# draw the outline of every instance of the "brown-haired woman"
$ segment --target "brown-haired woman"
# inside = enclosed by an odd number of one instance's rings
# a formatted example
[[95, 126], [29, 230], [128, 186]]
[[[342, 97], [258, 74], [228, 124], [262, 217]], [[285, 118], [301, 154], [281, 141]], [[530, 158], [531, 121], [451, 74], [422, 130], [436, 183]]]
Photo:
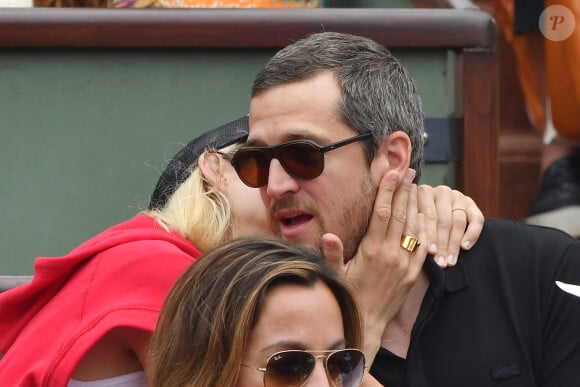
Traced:
[[231, 241], [207, 253], [186, 271], [175, 284], [164, 304], [157, 329], [153, 337], [151, 351], [154, 373], [154, 387], [198, 386], [283, 386], [324, 385], [354, 387], [359, 385], [365, 373], [365, 358], [360, 350], [362, 343], [361, 319], [354, 298], [342, 281], [320, 256], [279, 239], [261, 238], [245, 238]]

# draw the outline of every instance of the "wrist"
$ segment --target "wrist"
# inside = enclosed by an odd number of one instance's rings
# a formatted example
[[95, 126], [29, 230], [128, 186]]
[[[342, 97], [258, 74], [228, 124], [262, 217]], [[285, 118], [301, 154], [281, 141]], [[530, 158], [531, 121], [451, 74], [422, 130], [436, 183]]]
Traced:
[[370, 367], [380, 348], [382, 339], [384, 332], [384, 326], [382, 327], [376, 324], [370, 325], [365, 324], [365, 329], [363, 335], [363, 347], [362, 349], [365, 354], [365, 358], [369, 367]]

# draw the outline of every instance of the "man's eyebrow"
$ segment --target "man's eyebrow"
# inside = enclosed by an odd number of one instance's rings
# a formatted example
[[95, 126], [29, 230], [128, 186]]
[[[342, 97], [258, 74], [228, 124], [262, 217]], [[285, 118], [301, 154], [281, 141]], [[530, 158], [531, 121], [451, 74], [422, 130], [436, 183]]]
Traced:
[[247, 146], [264, 146], [264, 143], [261, 141], [257, 139], [248, 138], [245, 143], [244, 145]]
[[[271, 145], [276, 145], [282, 143], [295, 140], [309, 140], [319, 144], [321, 144], [329, 141], [327, 141], [322, 139], [311, 131], [298, 131], [294, 132], [291, 132], [285, 135], [282, 141], [276, 144]], [[246, 146], [270, 146], [263, 141], [259, 139], [253, 138], [248, 138], [245, 143]]]

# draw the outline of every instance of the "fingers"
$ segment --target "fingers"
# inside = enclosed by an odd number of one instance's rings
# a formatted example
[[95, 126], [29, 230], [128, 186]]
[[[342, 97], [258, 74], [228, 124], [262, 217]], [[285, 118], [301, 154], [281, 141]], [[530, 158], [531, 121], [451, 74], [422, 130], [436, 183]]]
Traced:
[[[413, 283], [419, 275], [422, 269], [425, 260], [428, 253], [428, 247], [426, 243], [424, 245], [423, 242], [411, 256], [410, 269], [410, 274], [413, 278]], [[425, 214], [419, 213], [416, 220], [418, 229], [417, 236], [418, 240], [421, 241], [426, 240], [427, 236], [427, 227]]]
[[414, 184], [412, 184], [408, 193], [407, 198], [406, 219], [406, 223], [404, 229], [403, 236], [408, 235], [412, 236], [416, 238], [422, 243], [426, 243], [426, 241], [418, 239], [418, 233], [419, 231], [417, 223], [418, 210], [417, 197], [417, 186]]
[[345, 268], [343, 254], [343, 246], [341, 241], [339, 237], [334, 234], [327, 233], [322, 236], [322, 246], [323, 256], [325, 260], [337, 273], [341, 274], [345, 274]]
[[449, 266], [455, 265], [460, 252], [460, 248], [463, 236], [465, 232], [467, 223], [467, 217], [465, 211], [462, 210], [463, 207], [454, 207], [452, 210], [452, 225], [451, 232], [449, 236], [448, 250], [449, 254], [447, 262]]
[[435, 201], [432, 187], [427, 185], [418, 185], [417, 195], [418, 211], [424, 215], [424, 219], [426, 230], [427, 239], [423, 241], [427, 246], [429, 253], [435, 256], [437, 252], [437, 245], [435, 242], [437, 239], [437, 212], [435, 206]]
[[[409, 213], [413, 214], [417, 212], [417, 203], [416, 188], [414, 188], [413, 180], [416, 174], [415, 170], [411, 169], [408, 169], [400, 185], [393, 195], [392, 202], [392, 212], [388, 223], [388, 227], [385, 234], [383, 234], [383, 240], [386, 234], [387, 239], [393, 238], [394, 239], [399, 238], [403, 235], [407, 234], [415, 237], [417, 232], [416, 221], [408, 222], [407, 218]], [[411, 205], [411, 209], [407, 207]]]
[[468, 249], [477, 241], [482, 230], [484, 221], [483, 215], [473, 200], [459, 191], [453, 190], [446, 186], [431, 187], [426, 185], [420, 185], [418, 199], [419, 207], [419, 212], [424, 213], [429, 244], [429, 253], [433, 254], [438, 265], [443, 268], [455, 265], [461, 248]]
[[466, 202], [466, 212], [468, 225], [466, 230], [462, 238], [461, 247], [466, 250], [469, 250], [477, 241], [482, 231], [485, 222], [485, 218], [483, 214], [471, 197], [465, 196]]
[[385, 237], [385, 233], [393, 212], [392, 204], [394, 193], [397, 188], [399, 176], [395, 171], [389, 171], [380, 181], [374, 204], [374, 209], [370, 219], [368, 228], [364, 240], [365, 245], [371, 244], [374, 246], [381, 246]]
[[[425, 220], [424, 218], [427, 235], [427, 239], [423, 242], [428, 245], [428, 252], [434, 256], [437, 260], [438, 246], [438, 213], [435, 204], [434, 188], [428, 185], [420, 185], [418, 188], [418, 211], [424, 214]], [[444, 267], [446, 266], [446, 262], [444, 262]]]
[[419, 194], [418, 198], [419, 206], [419, 212], [425, 214], [425, 220], [427, 231], [427, 235], [429, 246], [429, 253], [433, 255], [434, 259], [441, 268], [447, 267], [449, 263], [453, 263], [453, 256], [450, 256], [449, 245], [448, 245], [453, 223], [452, 210], [452, 204], [454, 196], [452, 190], [446, 186], [439, 186], [434, 188], [427, 185], [421, 185], [419, 188]]
[[482, 230], [484, 221], [483, 215], [472, 199], [458, 191], [454, 190], [455, 198], [452, 208], [453, 218], [453, 229], [450, 237], [449, 248], [457, 257], [461, 248], [468, 249], [476, 242]]
[[407, 208], [407, 221], [404, 234], [416, 237], [419, 242], [420, 243], [415, 251], [409, 255], [407, 279], [411, 285], [413, 284], [422, 269], [428, 250], [427, 236], [428, 232], [424, 214], [418, 212], [418, 191], [417, 186], [413, 184], [409, 193]]

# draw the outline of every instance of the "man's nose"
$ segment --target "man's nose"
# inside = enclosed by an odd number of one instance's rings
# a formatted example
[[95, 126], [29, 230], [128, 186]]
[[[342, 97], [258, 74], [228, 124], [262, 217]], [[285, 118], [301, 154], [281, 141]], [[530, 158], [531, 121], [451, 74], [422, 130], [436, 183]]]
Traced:
[[270, 198], [275, 199], [281, 199], [293, 194], [299, 190], [299, 185], [298, 180], [287, 173], [278, 159], [272, 159], [270, 163], [268, 180], [267, 185], [267, 193]]

